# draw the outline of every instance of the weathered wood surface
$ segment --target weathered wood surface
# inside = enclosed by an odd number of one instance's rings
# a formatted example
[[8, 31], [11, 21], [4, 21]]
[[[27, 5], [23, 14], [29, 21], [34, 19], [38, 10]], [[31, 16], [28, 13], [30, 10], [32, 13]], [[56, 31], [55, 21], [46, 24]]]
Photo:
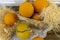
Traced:
[[[47, 38], [46, 36], [45, 40], [60, 40], [60, 37], [58, 37], [52, 32], [53, 33], [48, 33]], [[60, 33], [59, 32], [59, 34], [60, 34]]]

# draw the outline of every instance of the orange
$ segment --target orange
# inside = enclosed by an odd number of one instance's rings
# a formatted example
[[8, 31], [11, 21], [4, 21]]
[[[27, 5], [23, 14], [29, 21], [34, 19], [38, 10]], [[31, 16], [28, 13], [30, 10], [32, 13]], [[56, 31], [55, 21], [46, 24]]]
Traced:
[[33, 15], [34, 9], [31, 3], [27, 2], [22, 3], [19, 7], [19, 11], [20, 15], [21, 15], [25, 17], [31, 17]]
[[36, 20], [40, 20], [39, 14], [37, 13], [35, 13], [32, 18]]
[[4, 23], [10, 26], [14, 24], [17, 20], [17, 15], [11, 12], [7, 13], [4, 17]]
[[40, 12], [43, 8], [48, 6], [49, 4], [47, 0], [35, 0], [33, 4], [34, 4], [34, 7], [36, 12]]
[[41, 37], [36, 37], [31, 40], [45, 40]]

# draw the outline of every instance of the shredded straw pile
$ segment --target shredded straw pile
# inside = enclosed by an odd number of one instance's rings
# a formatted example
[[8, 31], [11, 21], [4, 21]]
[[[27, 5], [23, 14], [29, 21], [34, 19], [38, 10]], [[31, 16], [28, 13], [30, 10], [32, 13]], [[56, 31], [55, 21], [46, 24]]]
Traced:
[[54, 29], [60, 31], [58, 29], [60, 28], [59, 23], [60, 25], [60, 7], [59, 7], [55, 4], [50, 4], [48, 7], [43, 9], [40, 15], [41, 18], [45, 18], [43, 20], [43, 22], [48, 24], [48, 27], [51, 27], [52, 31]]

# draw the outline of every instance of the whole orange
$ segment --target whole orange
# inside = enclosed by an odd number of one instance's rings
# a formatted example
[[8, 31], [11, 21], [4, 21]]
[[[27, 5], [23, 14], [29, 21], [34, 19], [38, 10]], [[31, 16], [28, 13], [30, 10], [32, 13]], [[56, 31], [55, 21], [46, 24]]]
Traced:
[[10, 12], [6, 14], [5, 14], [4, 18], [4, 22], [5, 24], [10, 26], [14, 24], [17, 20], [17, 15], [11, 12]]
[[35, 14], [31, 17], [36, 20], [40, 20], [39, 14], [37, 13], [33, 13]]
[[36, 37], [31, 40], [44, 40], [44, 39], [40, 37]]
[[20, 15], [21, 15], [25, 17], [31, 17], [33, 15], [34, 9], [31, 3], [27, 2], [22, 3], [19, 7], [19, 11]]
[[33, 4], [34, 4], [35, 10], [36, 12], [40, 12], [43, 8], [48, 6], [49, 4], [47, 0], [35, 0]]

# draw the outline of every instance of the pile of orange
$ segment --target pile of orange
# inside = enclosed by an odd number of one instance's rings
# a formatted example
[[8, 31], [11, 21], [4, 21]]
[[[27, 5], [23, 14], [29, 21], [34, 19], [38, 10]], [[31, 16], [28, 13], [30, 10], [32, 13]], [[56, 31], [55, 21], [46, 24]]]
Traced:
[[[46, 0], [34, 0], [33, 4], [29, 3], [31, 2], [26, 2], [22, 3], [19, 7], [19, 13], [21, 16], [28, 17], [28, 18], [32, 17], [33, 19], [40, 20], [39, 14], [42, 10], [44, 8], [48, 6], [49, 4], [50, 3]], [[37, 13], [36, 14], [36, 12], [37, 12]]]
[[[19, 6], [19, 13], [20, 15], [28, 18], [31, 18], [36, 20], [40, 20], [40, 16], [39, 15], [43, 8], [48, 7], [49, 3], [47, 0], [35, 0], [32, 5], [30, 2], [25, 2], [21, 4], [21, 5]], [[4, 23], [9, 26], [12, 26], [17, 21], [17, 19], [18, 18], [17, 16], [16, 13], [13, 13], [13, 12], [8, 12], [5, 14], [5, 16], [4, 16]], [[30, 31], [28, 30], [27, 31], [24, 30], [23, 29], [29, 29], [24, 26], [28, 26], [24, 23], [23, 24], [20, 24], [17, 26], [19, 28], [19, 31], [23, 30], [23, 33], [19, 33], [18, 31], [16, 34], [18, 35], [18, 37], [20, 37], [20, 38], [28, 38], [30, 36], [31, 33], [30, 33]], [[41, 37], [36, 37], [31, 40], [45, 40], [42, 38]], [[22, 29], [20, 29], [21, 27]], [[22, 26], [20, 27], [20, 26]], [[25, 36], [24, 35], [25, 35]]]
[[[47, 0], [35, 0], [32, 5], [30, 2], [26, 2], [22, 3], [19, 7], [19, 14], [22, 16], [30, 18], [37, 20], [40, 20], [39, 14], [42, 10], [43, 8], [48, 6], [49, 4]], [[17, 16], [15, 13], [9, 12], [10, 13], [6, 13], [6, 15], [4, 17], [4, 23], [7, 25], [12, 25], [16, 22], [17, 18], [16, 20]]]

